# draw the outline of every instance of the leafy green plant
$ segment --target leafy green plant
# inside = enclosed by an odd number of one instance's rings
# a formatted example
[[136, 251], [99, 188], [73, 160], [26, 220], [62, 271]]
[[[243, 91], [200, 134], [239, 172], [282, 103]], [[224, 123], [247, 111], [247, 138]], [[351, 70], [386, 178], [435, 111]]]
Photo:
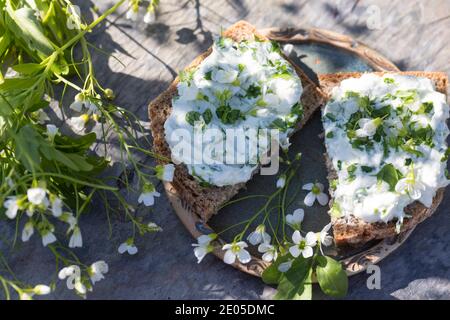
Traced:
[[[111, 89], [103, 88], [95, 74], [95, 68], [91, 54], [101, 51], [88, 41], [88, 34], [126, 2], [121, 0], [91, 22], [86, 22], [70, 0], [0, 0], [0, 58], [2, 65], [0, 76], [0, 187], [0, 218], [5, 218], [0, 223], [16, 223], [16, 237], [10, 241], [14, 247], [20, 228], [22, 241], [28, 241], [37, 230], [44, 244], [55, 257], [57, 267], [64, 266], [59, 275], [60, 279], [67, 279], [68, 287], [83, 297], [108, 270], [106, 262], [98, 261], [89, 266], [82, 263], [77, 257], [73, 249], [82, 246], [82, 225], [78, 222], [81, 215], [86, 214], [94, 197], [103, 200], [103, 206], [108, 218], [113, 213], [124, 214], [131, 225], [132, 231], [126, 242], [131, 247], [137, 234], [141, 235], [162, 230], [156, 225], [135, 216], [135, 205], [127, 201], [117, 187], [119, 182], [128, 192], [142, 193], [138, 200], [148, 206], [153, 204], [153, 198], [158, 195], [151, 181], [155, 178], [167, 179], [168, 175], [162, 173], [166, 168], [149, 166], [136, 160], [135, 154], [139, 153], [156, 158], [161, 157], [152, 153], [144, 129], [135, 115], [113, 103], [114, 93]], [[36, 288], [16, 280], [13, 272], [1, 254], [0, 267], [0, 278], [6, 298], [11, 298], [10, 290], [14, 291], [22, 298], [30, 298], [36, 294], [45, 294], [50, 291], [47, 286]], [[117, 138], [124, 173], [128, 162], [138, 179], [137, 186], [130, 182], [125, 174], [123, 178], [106, 176], [104, 172], [111, 162], [107, 142], [111, 134]], [[51, 123], [46, 113], [52, 101], [58, 101], [63, 120], [73, 130], [66, 130]], [[70, 106], [64, 105], [65, 97], [69, 91], [78, 93]], [[92, 148], [105, 145], [102, 154], [93, 153]], [[148, 11], [153, 13], [158, 1], [150, 1]], [[97, 132], [87, 132], [86, 124], [93, 126]], [[113, 208], [109, 203], [113, 197], [118, 204]], [[130, 5], [134, 9], [141, 1], [133, 1]]]

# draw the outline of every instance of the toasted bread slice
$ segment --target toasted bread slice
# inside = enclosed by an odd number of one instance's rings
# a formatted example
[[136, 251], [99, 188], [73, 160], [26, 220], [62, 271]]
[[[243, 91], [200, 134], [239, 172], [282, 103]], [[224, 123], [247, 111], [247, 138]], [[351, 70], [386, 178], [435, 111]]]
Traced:
[[[356, 217], [352, 216], [348, 217], [332, 218], [332, 222], [335, 242], [338, 246], [346, 245], [357, 246], [361, 245], [371, 240], [388, 238], [396, 235], [395, 222], [393, 221], [386, 223], [381, 222], [373, 223], [368, 223]], [[433, 200], [432, 206], [428, 208], [416, 201], [405, 208], [405, 212], [413, 217], [409, 219], [405, 219], [402, 227], [401, 232], [405, 232], [413, 228], [418, 224], [433, 214], [443, 198], [444, 188], [440, 188], [437, 192]], [[437, 91], [447, 95], [448, 78], [446, 74], [441, 72], [412, 72], [388, 72], [397, 74], [429, 78], [434, 84]], [[332, 88], [339, 85], [342, 80], [349, 78], [359, 78], [363, 73], [339, 73], [333, 74], [320, 75], [319, 79], [322, 89], [329, 98]], [[331, 180], [337, 178], [337, 174], [333, 167], [331, 160], [325, 155], [328, 172], [328, 179]], [[382, 75], [387, 72], [376, 72], [373, 74]]]
[[[216, 213], [221, 205], [232, 198], [246, 184], [242, 183], [236, 185], [221, 187], [203, 187], [189, 174], [185, 165], [176, 165], [174, 177], [172, 184], [184, 201], [190, 208], [194, 212], [206, 221], [214, 214]], [[151, 122], [151, 129], [153, 137], [153, 147], [155, 152], [170, 159], [172, 153], [165, 140], [164, 129], [164, 123], [170, 115], [172, 107], [172, 99], [177, 93], [177, 85], [179, 81], [178, 76], [172, 83], [167, 90], [160, 94], [149, 106], [149, 115]], [[316, 84], [310, 79], [306, 75], [302, 70], [291, 62], [301, 80], [303, 88], [303, 93], [301, 99], [304, 109], [304, 115], [297, 128], [298, 129], [302, 126], [321, 105], [324, 101], [325, 96]], [[223, 32], [224, 36], [232, 39], [237, 42], [245, 40], [253, 40], [255, 37], [261, 40], [269, 40], [257, 31], [255, 27], [244, 21], [239, 21]], [[211, 48], [196, 58], [186, 69], [196, 68], [211, 52]]]

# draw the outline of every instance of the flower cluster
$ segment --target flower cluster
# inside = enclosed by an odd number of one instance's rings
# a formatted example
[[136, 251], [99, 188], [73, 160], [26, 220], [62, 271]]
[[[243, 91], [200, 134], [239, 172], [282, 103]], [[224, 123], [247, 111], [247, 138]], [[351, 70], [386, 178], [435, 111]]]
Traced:
[[3, 205], [6, 209], [5, 215], [10, 219], [15, 219], [20, 211], [25, 212], [28, 219], [23, 228], [21, 238], [23, 242], [28, 241], [34, 233], [36, 227], [41, 237], [43, 247], [58, 241], [54, 233], [55, 228], [48, 218], [43, 219], [46, 215], [50, 215], [62, 222], [68, 224], [67, 234], [71, 234], [69, 245], [70, 248], [82, 247], [82, 238], [77, 219], [73, 214], [67, 211], [63, 211], [64, 207], [63, 200], [56, 195], [47, 190], [44, 183], [40, 182], [36, 182], [34, 187], [28, 189], [25, 195], [21, 195], [9, 196]]
[[[142, 0], [129, 0], [129, 7], [127, 12], [126, 13], [126, 18], [134, 22], [138, 21], [138, 20], [140, 16], [140, 6], [142, 2]], [[156, 19], [156, 8], [159, 4], [159, 0], [150, 0], [149, 4], [146, 9], [145, 14], [143, 18], [143, 22], [147, 24], [150, 24], [155, 23]]]
[[[85, 36], [128, 0], [120, 0], [90, 23], [86, 23], [69, 0], [52, 2], [50, 7], [46, 1], [33, 1], [32, 10], [28, 1], [18, 0], [12, 6], [11, 1], [0, 2], [0, 21], [8, 54], [0, 55], [0, 59], [7, 72], [0, 74], [0, 93], [3, 101], [0, 122], [2, 143], [0, 147], [0, 160], [2, 167], [0, 174], [0, 217], [17, 226], [22, 242], [33, 240], [38, 233], [43, 245], [54, 255], [56, 265], [61, 263], [66, 267], [60, 273], [60, 279], [70, 279], [76, 292], [84, 296], [108, 269], [106, 263], [97, 263], [86, 268], [76, 255], [75, 249], [83, 246], [82, 215], [88, 213], [94, 199], [108, 215], [113, 211], [123, 214], [132, 226], [132, 233], [118, 251], [133, 254], [138, 252], [134, 242], [137, 233], [141, 235], [161, 231], [160, 227], [135, 215], [136, 205], [152, 206], [159, 195], [153, 183], [158, 180], [169, 182], [173, 179], [175, 168], [171, 163], [154, 167], [136, 160], [138, 154], [168, 162], [170, 161], [151, 152], [145, 128], [133, 113], [114, 104], [115, 95], [112, 89], [104, 88], [96, 77], [92, 54], [94, 47]], [[4, 258], [0, 260], [0, 280], [5, 298], [10, 298], [10, 290], [15, 291], [20, 298], [27, 299], [48, 293], [50, 288], [42, 285], [32, 286], [18, 280]], [[112, 137], [117, 143], [123, 172], [132, 169], [138, 181], [121, 180], [123, 176], [113, 178], [105, 171], [113, 161], [108, 148]], [[144, 21], [148, 23], [153, 21], [157, 1], [151, 1]], [[125, 199], [123, 192], [139, 195], [137, 204]], [[25, 16], [17, 13], [25, 8], [36, 13]], [[68, 106], [64, 105], [69, 94], [74, 94], [74, 101]], [[140, 1], [131, 1], [134, 9], [139, 7]], [[113, 208], [109, 203], [113, 198], [119, 204]], [[60, 32], [52, 32], [56, 24]], [[14, 243], [15, 238], [4, 240]]]
[[104, 279], [104, 274], [108, 273], [109, 269], [108, 265], [105, 261], [101, 260], [93, 263], [88, 267], [84, 270], [87, 276], [82, 276], [82, 269], [77, 265], [70, 265], [60, 270], [57, 277], [61, 280], [66, 280], [66, 285], [69, 290], [74, 290], [80, 296], [85, 298], [87, 291], [92, 291], [92, 286], [97, 282]]

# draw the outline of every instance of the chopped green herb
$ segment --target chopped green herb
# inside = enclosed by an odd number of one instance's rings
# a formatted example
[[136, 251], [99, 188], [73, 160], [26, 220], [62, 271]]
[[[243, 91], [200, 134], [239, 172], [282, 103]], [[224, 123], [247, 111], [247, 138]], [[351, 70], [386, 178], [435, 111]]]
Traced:
[[400, 171], [395, 168], [392, 164], [385, 164], [382, 168], [377, 174], [376, 176], [378, 181], [382, 181], [386, 182], [389, 186], [389, 191], [395, 191], [395, 187], [398, 181], [398, 180], [402, 178], [402, 175]]
[[236, 122], [237, 120], [241, 119], [245, 119], [245, 117], [241, 112], [241, 111], [237, 109], [233, 109], [228, 105], [221, 105], [218, 109], [217, 107], [216, 113], [217, 117], [221, 120], [222, 123], [227, 124], [232, 124]]
[[195, 122], [200, 121], [200, 117], [201, 117], [200, 113], [195, 111], [191, 111], [186, 114], [186, 122], [193, 126], [195, 125]]
[[246, 94], [247, 97], [250, 98], [255, 98], [261, 95], [261, 88], [260, 86], [255, 84], [251, 84], [248, 88]]
[[205, 110], [202, 116], [203, 116], [203, 118], [206, 124], [209, 124], [211, 121], [213, 116], [212, 112], [209, 108]]
[[361, 170], [366, 173], [369, 173], [373, 171], [374, 169], [375, 168], [368, 166], [363, 166], [365, 165], [361, 166]]
[[212, 71], [209, 71], [205, 73], [205, 77], [203, 77], [207, 80], [211, 80], [212, 78]]
[[336, 121], [336, 119], [335, 115], [331, 113], [327, 113], [326, 115], [325, 113], [325, 117], [332, 121]]

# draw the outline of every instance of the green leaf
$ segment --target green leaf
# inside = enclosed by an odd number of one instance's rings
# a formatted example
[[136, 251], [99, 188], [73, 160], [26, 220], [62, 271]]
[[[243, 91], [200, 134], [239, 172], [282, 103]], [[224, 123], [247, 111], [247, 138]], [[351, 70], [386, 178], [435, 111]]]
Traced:
[[348, 288], [348, 279], [346, 273], [343, 269], [341, 263], [329, 257], [325, 256], [320, 256], [316, 259], [317, 263], [316, 270], [316, 274], [318, 282], [323, 292], [328, 295], [336, 298], [343, 297], [347, 294]]
[[31, 126], [27, 125], [19, 130], [17, 134], [13, 134], [14, 142], [15, 140], [16, 149], [15, 151], [16, 157], [22, 164], [25, 168], [31, 172], [35, 171], [39, 167], [41, 160], [39, 152], [40, 140], [41, 138], [37, 132]]
[[379, 182], [380, 181], [384, 181], [389, 185], [389, 189], [390, 191], [394, 191], [395, 190], [395, 186], [400, 178], [402, 177], [402, 174], [391, 164], [387, 164], [383, 166], [383, 167], [377, 174], [376, 176]]
[[9, 34], [10, 33], [5, 32], [0, 38], [0, 57], [10, 48], [11, 38]]
[[40, 149], [40, 150], [42, 154], [47, 160], [51, 161], [55, 161], [75, 171], [79, 171], [77, 164], [73, 162], [70, 158], [66, 156], [66, 154], [60, 151], [49, 145], [42, 145]]
[[43, 59], [50, 55], [54, 50], [52, 43], [44, 34], [43, 28], [35, 15], [35, 11], [33, 9], [24, 7], [15, 10], [8, 4], [6, 10], [11, 20], [11, 24], [8, 24], [9, 28], [13, 31], [15, 36], [21, 39], [28, 47], [28, 48], [37, 53], [39, 57]]
[[313, 275], [312, 268], [311, 268], [304, 282], [303, 292], [299, 295], [298, 296], [298, 300], [312, 300], [312, 289], [313, 285], [312, 280], [312, 273]]
[[4, 91], [15, 90], [24, 90], [30, 87], [36, 83], [37, 79], [37, 77], [29, 77], [25, 78], [15, 78], [5, 79], [0, 85], [0, 90]]
[[293, 261], [291, 268], [285, 273], [281, 276], [277, 290], [279, 290], [273, 298], [279, 300], [293, 299], [297, 300], [301, 298], [304, 290], [304, 283], [310, 271], [311, 265], [311, 259], [304, 259], [303, 257], [299, 257]]
[[262, 280], [267, 284], [278, 284], [282, 274], [278, 269], [279, 265], [284, 262], [285, 262], [289, 259], [289, 255], [283, 255], [285, 256], [278, 257], [271, 265], [266, 268], [262, 274]]
[[85, 157], [74, 153], [65, 153], [61, 151], [56, 149], [52, 146], [48, 144], [43, 144], [40, 149], [41, 153], [46, 159], [51, 161], [55, 161], [63, 165], [72, 170], [77, 171], [90, 171], [94, 168], [91, 164], [86, 161]]
[[90, 133], [85, 135], [78, 138], [73, 138], [63, 135], [57, 135], [54, 140], [57, 149], [69, 153], [77, 153], [85, 151], [89, 149], [92, 144], [96, 141], [96, 135], [94, 131]]
[[30, 75], [37, 72], [42, 69], [43, 69], [43, 66], [39, 64], [35, 63], [26, 63], [22, 64], [15, 65], [11, 68], [13, 69], [17, 72], [24, 75]]

